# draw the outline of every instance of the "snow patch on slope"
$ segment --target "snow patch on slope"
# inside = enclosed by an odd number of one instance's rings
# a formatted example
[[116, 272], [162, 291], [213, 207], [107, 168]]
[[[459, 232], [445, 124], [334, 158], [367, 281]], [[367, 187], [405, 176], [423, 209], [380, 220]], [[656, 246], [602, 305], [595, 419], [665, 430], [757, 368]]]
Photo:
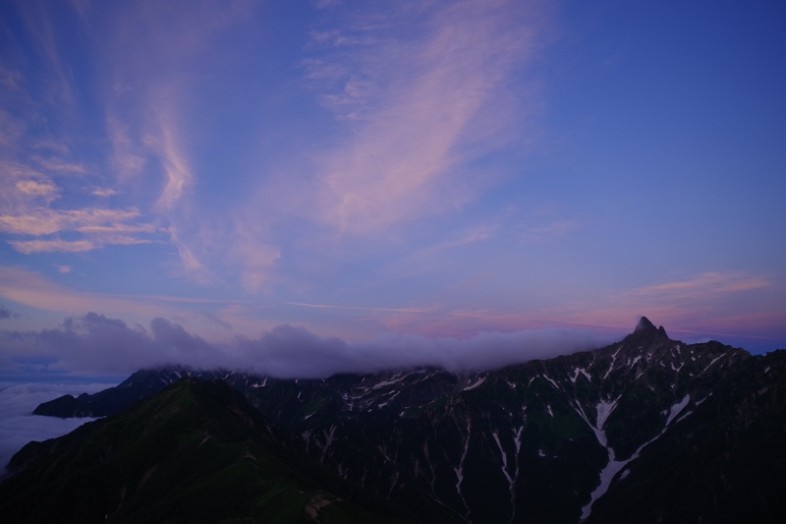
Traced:
[[469, 391], [474, 389], [478, 387], [484, 383], [486, 379], [486, 376], [482, 376], [467, 386], [463, 388], [463, 391]]
[[613, 369], [616, 361], [617, 355], [622, 348], [622, 346], [619, 346], [617, 350], [613, 353], [612, 357], [612, 361], [608, 369], [604, 375], [603, 378], [604, 381], [609, 376]]
[[[656, 436], [640, 445], [628, 459], [620, 461], [616, 459], [613, 449], [607, 444], [605, 432], [603, 426], [616, 405], [616, 399], [613, 403], [601, 401], [596, 408], [597, 414], [597, 421], [595, 426], [590, 425], [585, 414], [580, 408], [579, 414], [590, 426], [595, 432], [599, 442], [608, 450], [609, 461], [599, 474], [599, 484], [590, 495], [590, 500], [582, 509], [581, 520], [585, 521], [589, 517], [593, 504], [606, 493], [612, 481], [619, 472], [638, 457], [644, 448], [659, 438], [667, 431], [675, 417], [680, 417], [677, 421], [689, 415], [693, 411], [684, 411], [690, 400], [690, 396], [686, 394], [681, 400], [670, 407], [668, 416], [663, 428]], [[620, 475], [621, 480], [627, 476], [627, 470]]]
[[587, 381], [591, 382], [591, 377], [587, 371], [582, 367], [575, 367], [572, 374], [569, 378], [571, 382], [575, 384], [577, 379], [578, 379], [579, 374], [580, 374], [584, 375], [587, 380]]
[[596, 500], [600, 498], [607, 491], [612, 479], [627, 463], [627, 461], [617, 461], [614, 450], [608, 445], [604, 427], [608, 418], [613, 412], [620, 397], [613, 400], [600, 400], [596, 406], [596, 419], [595, 424], [590, 423], [589, 419], [583, 409], [578, 405], [577, 413], [588, 424], [595, 434], [598, 441], [608, 451], [608, 462], [599, 475], [599, 484], [590, 495], [590, 500], [582, 509], [581, 519], [585, 520], [590, 514], [592, 506]]
[[687, 393], [682, 400], [676, 404], [671, 407], [666, 421], [665, 426], [669, 426], [672, 421], [676, 417], [681, 413], [690, 400], [690, 397]]
[[466, 438], [462, 454], [460, 458], [458, 466], [453, 468], [457, 480], [455, 485], [457, 493], [461, 499], [467, 514], [468, 517], [470, 511], [461, 491], [461, 487], [464, 478], [463, 471], [464, 464], [468, 451], [471, 433], [471, 424], [470, 420], [467, 420], [466, 433]]

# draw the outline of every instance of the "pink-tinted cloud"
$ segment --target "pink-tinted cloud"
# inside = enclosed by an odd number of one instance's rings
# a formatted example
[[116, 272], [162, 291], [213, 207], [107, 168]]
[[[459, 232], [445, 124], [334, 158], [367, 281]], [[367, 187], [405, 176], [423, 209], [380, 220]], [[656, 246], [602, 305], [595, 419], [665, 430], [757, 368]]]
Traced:
[[419, 314], [431, 312], [433, 308], [425, 307], [385, 307], [363, 306], [353, 306], [326, 304], [305, 303], [297, 302], [290, 302], [286, 304], [295, 306], [314, 309], [348, 311], [355, 311], [369, 313], [396, 313]]
[[142, 323], [147, 323], [156, 316], [179, 319], [197, 333], [210, 336], [212, 327], [205, 326], [203, 309], [224, 306], [227, 302], [160, 296], [135, 296], [82, 292], [55, 283], [40, 274], [19, 267], [0, 266], [0, 297], [5, 301], [48, 312], [52, 312], [75, 316], [81, 316], [91, 311], [101, 311], [106, 314]]
[[165, 177], [165, 182], [161, 193], [156, 204], [166, 211], [171, 211], [182, 197], [184, 193], [193, 182], [193, 175], [176, 136], [177, 132], [170, 121], [162, 120], [160, 127], [160, 141], [157, 145]]
[[136, 209], [89, 208], [68, 210], [57, 210], [45, 208], [30, 209], [27, 214], [14, 215], [10, 214], [0, 215], [0, 231], [9, 233], [29, 235], [46, 235], [71, 230], [79, 231], [83, 228], [104, 227], [123, 227], [118, 224], [139, 218], [140, 212]]
[[[152, 224], [134, 223], [140, 216], [140, 212], [136, 209], [87, 208], [67, 210], [57, 210], [46, 207], [30, 207], [19, 210], [14, 214], [0, 214], [0, 232], [9, 233], [18, 237], [8, 240], [9, 245], [21, 253], [28, 254], [52, 252], [83, 252], [109, 245], [129, 245], [149, 243], [153, 240], [138, 235], [155, 233], [156, 229]], [[61, 232], [76, 232], [83, 238], [68, 240], [50, 237]], [[20, 236], [35, 236], [35, 239], [17, 238]]]
[[256, 293], [264, 290], [273, 279], [275, 265], [281, 256], [281, 251], [275, 246], [266, 242], [264, 236], [260, 237], [253, 236], [253, 231], [238, 230], [233, 240], [232, 250], [234, 259], [241, 267], [240, 279], [245, 290], [250, 293]]
[[664, 299], [674, 302], [687, 299], [711, 299], [721, 295], [761, 289], [770, 286], [769, 281], [765, 278], [733, 272], [707, 272], [683, 280], [679, 280], [642, 287], [632, 291], [632, 294], [639, 297], [655, 299]]
[[54, 157], [47, 158], [34, 156], [32, 159], [42, 170], [53, 173], [72, 175], [83, 175], [88, 172], [86, 167], [78, 163], [70, 162], [60, 158]]
[[110, 197], [118, 194], [118, 191], [111, 188], [95, 188], [92, 192], [93, 196], [104, 197]]
[[92, 309], [99, 309], [116, 314], [139, 312], [145, 312], [146, 304], [103, 296], [77, 292], [52, 282], [39, 274], [22, 268], [4, 266], [0, 266], [0, 296], [7, 300], [26, 306], [49, 311], [57, 311], [72, 314], [83, 314]]
[[[465, 184], [464, 165], [479, 149], [487, 153], [512, 138], [501, 133], [511, 113], [530, 100], [513, 101], [506, 93], [508, 78], [531, 60], [540, 44], [536, 40], [540, 8], [535, 4], [493, 3], [464, 2], [417, 8], [409, 4], [393, 17], [398, 24], [407, 19], [413, 24], [409, 38], [384, 39], [386, 19], [369, 15], [362, 21], [383, 37], [353, 45], [342, 39], [334, 62], [323, 59], [309, 68], [309, 78], [324, 77], [324, 70], [344, 75], [336, 92], [322, 97], [327, 106], [344, 120], [348, 120], [346, 141], [319, 158], [316, 184], [317, 218], [347, 233], [374, 233], [393, 225], [457, 206], [474, 196]], [[334, 39], [321, 39], [316, 43], [338, 45]], [[496, 144], [487, 140], [493, 133]]]
[[208, 268], [203, 263], [193, 252], [186, 243], [179, 238], [178, 232], [173, 226], [169, 230], [171, 243], [176, 247], [183, 270], [186, 272], [186, 276], [200, 283], [206, 284], [212, 282], [214, 278]]
[[[110, 162], [116, 172], [118, 184], [129, 187], [135, 195], [150, 198], [141, 188], [159, 187], [150, 206], [155, 222], [169, 231], [169, 241], [181, 263], [173, 273], [204, 285], [214, 282], [214, 262], [209, 255], [214, 250], [220, 251], [219, 261], [228, 253], [204, 238], [219, 239], [225, 245], [232, 231], [218, 230], [217, 221], [194, 203], [194, 189], [204, 174], [193, 159], [196, 152], [192, 147], [200, 127], [191, 125], [204, 112], [203, 73], [225, 59], [213, 49], [215, 42], [249, 21], [249, 12], [257, 7], [252, 1], [234, 0], [217, 7], [209, 2], [180, 2], [129, 4], [120, 9], [124, 15], [105, 18], [105, 24], [94, 24], [95, 37], [102, 41], [109, 67], [105, 76], [104, 92], [106, 112], [105, 123], [111, 142]], [[102, 19], [101, 9], [87, 14], [95, 22]]]
[[109, 225], [87, 225], [75, 227], [75, 230], [82, 233], [86, 233], [106, 235], [111, 235], [137, 233], [153, 233], [157, 231], [157, 227], [152, 224], [138, 224], [117, 223]]
[[64, 240], [28, 240], [24, 241], [9, 241], [8, 243], [17, 251], [24, 254], [47, 253], [53, 252], [72, 253], [91, 251], [97, 247], [95, 243], [85, 240], [68, 241]]
[[[721, 340], [725, 336], [754, 338], [765, 331], [775, 333], [786, 317], [777, 287], [770, 279], [755, 274], [730, 271], [710, 271], [679, 279], [622, 290], [595, 297], [592, 302], [575, 301], [543, 310], [545, 316], [579, 324], [623, 328], [642, 314], [665, 327], [678, 336], [691, 336], [698, 332]], [[739, 304], [750, 304], [747, 313], [739, 313]]]
[[436, 216], [447, 221], [494, 186], [494, 175], [469, 168], [470, 161], [522, 139], [521, 130], [508, 127], [512, 119], [531, 112], [536, 104], [532, 90], [512, 98], [509, 89], [514, 76], [520, 80], [540, 50], [546, 7], [538, 2], [470, 2], [426, 4], [413, 2], [396, 4], [382, 13], [374, 4], [357, 5], [325, 27], [312, 31], [306, 59], [302, 63], [306, 85], [334, 120], [331, 138], [304, 147], [271, 173], [266, 173], [235, 214], [235, 226], [226, 249], [239, 267], [245, 290], [253, 294], [270, 289], [271, 283], [283, 281], [294, 252], [299, 255], [298, 265], [307, 265], [308, 257], [326, 262], [295, 281], [295, 287], [321, 287], [307, 278], [327, 279], [349, 257], [385, 258], [392, 265], [397, 258], [433, 258], [436, 252], [483, 242], [495, 235], [499, 225], [484, 220], [454, 226], [454, 233], [437, 238], [412, 240], [419, 234], [414, 225]]
[[15, 186], [18, 191], [32, 197], [42, 198], [49, 201], [54, 200], [58, 196], [59, 191], [56, 185], [50, 181], [45, 181], [31, 180], [20, 180], [16, 182]]
[[381, 48], [361, 49], [363, 56], [360, 75], [370, 77], [377, 85], [371, 94], [380, 101], [365, 108], [367, 94], [356, 94], [351, 82], [345, 85], [346, 95], [340, 105], [360, 106], [358, 117], [361, 121], [345, 144], [325, 157], [321, 168], [324, 176], [319, 194], [322, 219], [345, 231], [360, 233], [377, 231], [388, 226], [460, 204], [466, 196], [459, 191], [462, 179], [455, 176], [463, 171], [462, 163], [474, 142], [481, 139], [489, 127], [498, 128], [504, 124], [493, 119], [505, 117], [491, 109], [515, 63], [526, 62], [532, 55], [530, 28], [511, 23], [509, 10], [463, 3], [453, 4], [443, 12], [426, 14], [434, 17], [426, 25], [423, 36], [415, 41], [387, 42]]
[[[106, 129], [111, 144], [110, 163], [119, 183], [125, 183], [137, 176], [146, 167], [147, 157], [145, 153], [145, 146], [138, 141], [132, 140], [128, 126], [111, 113], [106, 118]], [[102, 192], [96, 196], [111, 196], [116, 191], [110, 188], [101, 188]]]

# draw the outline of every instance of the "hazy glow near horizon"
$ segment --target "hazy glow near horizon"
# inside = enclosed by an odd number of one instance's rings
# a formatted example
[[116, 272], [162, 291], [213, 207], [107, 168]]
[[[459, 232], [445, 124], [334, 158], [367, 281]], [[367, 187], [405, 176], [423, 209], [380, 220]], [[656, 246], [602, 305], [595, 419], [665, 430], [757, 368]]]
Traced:
[[786, 205], [786, 96], [786, 36], [781, 27], [786, 8], [779, 3], [653, 2], [458, 1], [454, 2], [314, 0], [310, 2], [216, 1], [123, 2], [18, 0], [0, 4], [0, 370], [117, 372], [173, 355], [206, 363], [213, 347], [240, 354], [264, 346], [259, 358], [298, 342], [316, 348], [297, 358], [310, 359], [325, 345], [347, 358], [358, 347], [366, 360], [384, 347], [428, 348], [437, 355], [455, 339], [464, 348], [521, 333], [523, 341], [574, 328], [603, 337], [626, 333], [642, 313], [686, 341], [712, 337], [760, 352], [786, 346]]

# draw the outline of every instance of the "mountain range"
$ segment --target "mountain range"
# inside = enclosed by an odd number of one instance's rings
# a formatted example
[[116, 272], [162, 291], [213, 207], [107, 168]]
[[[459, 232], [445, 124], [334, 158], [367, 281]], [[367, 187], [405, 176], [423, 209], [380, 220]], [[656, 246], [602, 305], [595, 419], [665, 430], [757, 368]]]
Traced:
[[12, 476], [0, 484], [0, 514], [16, 516], [15, 521], [66, 520], [128, 522], [144, 521], [313, 522], [531, 522], [535, 523], [620, 522], [780, 522], [786, 510], [786, 355], [783, 349], [759, 356], [714, 341], [692, 344], [676, 341], [643, 317], [633, 332], [619, 342], [600, 349], [484, 371], [453, 373], [434, 368], [402, 369], [366, 374], [341, 374], [323, 379], [282, 379], [229, 370], [197, 370], [173, 366], [138, 371], [117, 386], [92, 395], [65, 396], [40, 405], [35, 412], [44, 416], [106, 416], [56, 440], [28, 444], [8, 463]]

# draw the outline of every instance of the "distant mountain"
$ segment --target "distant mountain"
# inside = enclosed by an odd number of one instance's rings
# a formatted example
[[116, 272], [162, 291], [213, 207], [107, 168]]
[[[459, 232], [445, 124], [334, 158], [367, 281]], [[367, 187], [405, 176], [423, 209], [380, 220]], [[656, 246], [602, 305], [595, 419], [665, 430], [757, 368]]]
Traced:
[[[223, 383], [184, 379], [135, 407], [116, 416], [86, 424], [69, 435], [41, 443], [31, 443], [13, 457], [10, 467], [20, 472], [0, 485], [0, 512], [4, 522], [315, 522], [404, 522], [406, 514], [388, 505], [355, 495], [353, 488], [329, 471], [288, 448], [245, 399]], [[365, 501], [368, 507], [362, 507], [357, 501]]]
[[238, 372], [166, 368], [137, 372], [121, 385], [97, 394], [61, 398], [41, 405], [35, 412], [59, 416], [111, 414], [187, 375], [224, 380], [247, 399], [257, 412], [302, 455], [320, 463], [350, 485], [358, 486], [370, 500], [384, 499], [394, 507], [405, 507], [424, 520], [479, 522], [778, 522], [786, 512], [786, 407], [786, 350], [758, 357], [717, 342], [686, 344], [674, 340], [644, 317], [633, 332], [618, 343], [600, 349], [483, 372], [457, 374], [435, 369], [398, 370], [364, 375], [338, 375], [322, 380], [282, 380]]
[[158, 393], [166, 387], [184, 377], [194, 375], [193, 371], [180, 366], [170, 366], [165, 368], [140, 370], [134, 373], [127, 379], [117, 386], [92, 394], [83, 393], [77, 397], [69, 394], [41, 404], [34, 410], [33, 414], [64, 418], [77, 417], [101, 417], [114, 414]]

